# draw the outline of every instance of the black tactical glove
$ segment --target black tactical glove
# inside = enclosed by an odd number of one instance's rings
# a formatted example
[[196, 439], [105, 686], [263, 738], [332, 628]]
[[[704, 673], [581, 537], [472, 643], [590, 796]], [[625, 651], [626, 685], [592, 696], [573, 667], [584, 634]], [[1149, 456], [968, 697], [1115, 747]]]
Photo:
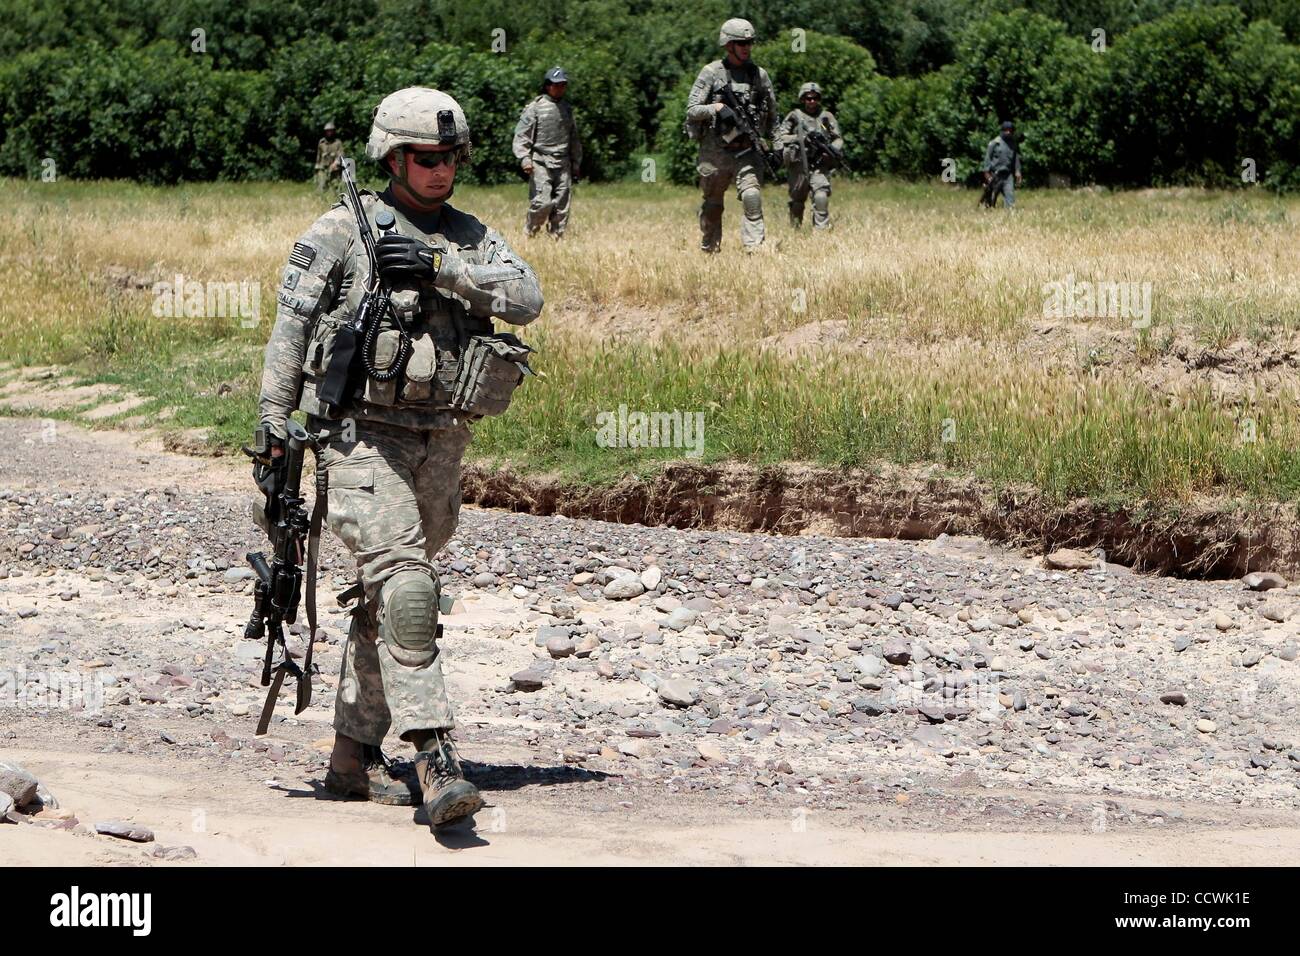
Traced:
[[397, 234], [389, 234], [381, 237], [376, 243], [380, 272], [389, 279], [420, 278], [433, 280], [442, 266], [442, 251], [419, 240]]
[[717, 111], [716, 122], [719, 127], [728, 128], [736, 125], [736, 113], [728, 106], [724, 105]]

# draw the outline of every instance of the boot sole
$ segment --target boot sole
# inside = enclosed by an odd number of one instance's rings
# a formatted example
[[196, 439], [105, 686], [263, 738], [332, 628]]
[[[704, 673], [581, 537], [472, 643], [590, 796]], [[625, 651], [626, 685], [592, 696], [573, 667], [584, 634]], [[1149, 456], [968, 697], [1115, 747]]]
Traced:
[[427, 802], [423, 806], [428, 817], [431, 830], [447, 826], [471, 817], [484, 807], [485, 802], [477, 789], [466, 781], [459, 781], [448, 788], [448, 793], [441, 796], [438, 800]]

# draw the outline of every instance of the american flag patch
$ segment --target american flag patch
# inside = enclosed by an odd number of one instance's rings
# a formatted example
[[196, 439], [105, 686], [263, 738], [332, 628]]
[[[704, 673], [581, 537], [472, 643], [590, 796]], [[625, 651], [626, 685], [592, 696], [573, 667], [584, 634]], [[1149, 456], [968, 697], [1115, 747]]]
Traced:
[[289, 258], [289, 263], [301, 269], [305, 269], [309, 268], [315, 258], [316, 252], [312, 247], [304, 243], [298, 242], [294, 246]]

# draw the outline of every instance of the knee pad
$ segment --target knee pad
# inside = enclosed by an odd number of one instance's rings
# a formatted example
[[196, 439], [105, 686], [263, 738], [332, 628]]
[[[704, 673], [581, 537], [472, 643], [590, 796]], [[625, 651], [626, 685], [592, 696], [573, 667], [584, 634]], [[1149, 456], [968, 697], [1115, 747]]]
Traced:
[[760, 217], [762, 213], [761, 196], [760, 190], [756, 188], [751, 188], [743, 191], [741, 197], [744, 213], [747, 218], [755, 218]]
[[815, 209], [824, 212], [828, 210], [830, 193], [825, 190], [819, 190], [813, 194], [812, 200]]
[[385, 582], [382, 588], [382, 611], [380, 635], [394, 657], [398, 662], [408, 666], [421, 666], [431, 661], [437, 652], [436, 642], [438, 627], [439, 589], [437, 580], [425, 571], [405, 570], [399, 572]]

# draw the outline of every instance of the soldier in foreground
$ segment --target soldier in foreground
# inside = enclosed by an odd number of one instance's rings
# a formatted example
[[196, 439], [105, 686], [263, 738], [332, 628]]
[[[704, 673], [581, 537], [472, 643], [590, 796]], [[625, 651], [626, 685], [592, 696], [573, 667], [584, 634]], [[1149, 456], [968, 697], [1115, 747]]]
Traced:
[[797, 228], [802, 225], [806, 200], [811, 192], [813, 208], [813, 226], [818, 229], [830, 229], [829, 202], [831, 187], [829, 173], [839, 165], [842, 156], [843, 142], [839, 126], [833, 114], [821, 106], [821, 88], [814, 82], [807, 82], [800, 87], [800, 106], [785, 117], [781, 127], [781, 140], [784, 145], [785, 161], [788, 172], [789, 212], [792, 225]]
[[[319, 218], [295, 243], [282, 277], [276, 322], [266, 349], [255, 450], [266, 468], [281, 458], [288, 416], [296, 409], [308, 414], [308, 429], [331, 434], [317, 461], [327, 483], [328, 526], [356, 558], [362, 596], [348, 636], [334, 714], [335, 740], [325, 787], [332, 792], [393, 804], [422, 803], [432, 827], [471, 817], [484, 803], [475, 787], [464, 779], [450, 734], [454, 724], [437, 645], [440, 584], [432, 558], [454, 533], [460, 506], [460, 461], [471, 438], [469, 422], [504, 409], [461, 398], [466, 369], [488, 369], [478, 343], [508, 338], [491, 334], [493, 316], [521, 326], [538, 317], [543, 301], [537, 277], [497, 232], [449, 204], [457, 170], [471, 155], [470, 129], [459, 105], [447, 94], [427, 88], [407, 88], [387, 96], [376, 110], [366, 152], [390, 180], [383, 193], [360, 195], [385, 289], [390, 290], [393, 315], [378, 322], [373, 340], [366, 335], [340, 401], [330, 403], [333, 358], [374, 281], [355, 210], [339, 203]], [[390, 728], [414, 747], [419, 798], [379, 751]]]
[[981, 169], [985, 186], [981, 201], [990, 208], [995, 207], [999, 193], [1004, 197], [1004, 208], [1009, 211], [1015, 207], [1015, 188], [1019, 186], [1022, 178], [1019, 150], [1015, 139], [1013, 122], [1003, 121], [1001, 125], [1001, 134], [989, 142]]
[[334, 122], [328, 121], [323, 128], [323, 137], [318, 143], [315, 165], [315, 179], [317, 191], [323, 191], [333, 181], [337, 181], [340, 175], [343, 152], [343, 143], [336, 138], [336, 128]]
[[544, 74], [541, 94], [526, 105], [516, 126], [513, 142], [513, 152], [520, 161], [523, 173], [529, 177], [529, 202], [525, 224], [526, 234], [533, 237], [545, 224], [551, 237], [561, 238], [566, 230], [570, 212], [572, 182], [580, 176], [582, 148], [571, 104], [564, 99], [569, 78], [563, 69], [556, 67]]
[[721, 250], [723, 201], [728, 187], [734, 183], [743, 211], [741, 234], [743, 248], [751, 252], [765, 240], [765, 227], [762, 210], [761, 187], [765, 172], [773, 172], [775, 164], [768, 162], [768, 144], [775, 141], [777, 120], [775, 95], [767, 72], [752, 62], [751, 56], [755, 35], [752, 24], [744, 19], [729, 19], [721, 27], [719, 45], [727, 50], [725, 58], [711, 62], [698, 74], [688, 99], [685, 129], [689, 136], [701, 142], [697, 167], [703, 200], [700, 212], [701, 248], [708, 253]]

